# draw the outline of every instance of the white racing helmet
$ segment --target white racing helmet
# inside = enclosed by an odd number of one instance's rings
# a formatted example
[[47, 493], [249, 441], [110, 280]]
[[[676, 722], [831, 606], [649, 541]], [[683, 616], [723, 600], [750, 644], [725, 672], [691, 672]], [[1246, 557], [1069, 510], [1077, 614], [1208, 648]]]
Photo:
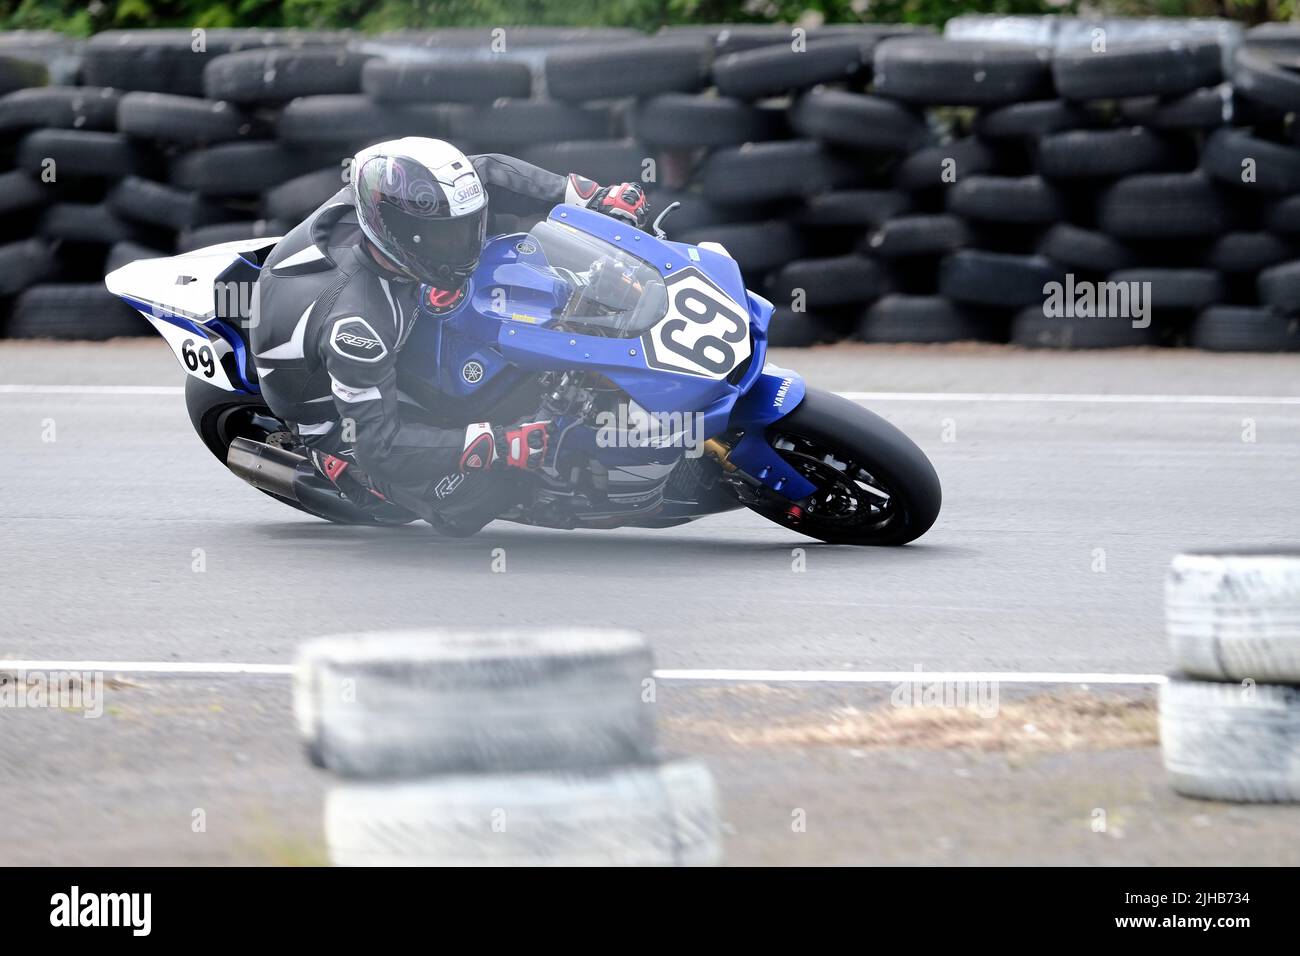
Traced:
[[458, 288], [475, 269], [486, 237], [488, 204], [486, 192], [469, 158], [448, 142], [424, 137], [408, 137], [369, 146], [352, 159], [350, 176], [360, 228], [381, 254], [409, 277], [444, 289]]

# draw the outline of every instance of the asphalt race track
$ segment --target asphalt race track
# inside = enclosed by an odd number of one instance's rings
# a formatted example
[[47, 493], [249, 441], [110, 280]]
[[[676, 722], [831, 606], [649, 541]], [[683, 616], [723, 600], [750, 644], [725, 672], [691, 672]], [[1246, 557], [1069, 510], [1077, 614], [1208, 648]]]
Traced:
[[[668, 531], [550, 532], [497, 523], [472, 540], [443, 540], [421, 525], [398, 531], [330, 526], [276, 504], [223, 471], [192, 434], [179, 393], [183, 377], [160, 341], [89, 346], [5, 343], [0, 349], [0, 445], [6, 491], [0, 498], [0, 660], [287, 664], [301, 638], [341, 631], [416, 627], [629, 627], [648, 636], [664, 675], [660, 719], [668, 748], [702, 755], [720, 780], [732, 862], [1300, 863], [1293, 841], [1268, 839], [1300, 825], [1300, 808], [1214, 805], [1176, 798], [1165, 786], [1154, 741], [1151, 676], [1166, 671], [1161, 584], [1171, 556], [1186, 545], [1294, 542], [1300, 534], [1300, 401], [1294, 357], [1187, 352], [1029, 353], [998, 348], [832, 347], [773, 355], [820, 387], [853, 393], [896, 393], [865, 403], [910, 433], [933, 459], [944, 485], [944, 510], [933, 530], [912, 546], [884, 551], [824, 546], [744, 511]], [[103, 720], [55, 710], [0, 712], [0, 804], [9, 818], [0, 863], [318, 862], [321, 779], [297, 752], [284, 675], [123, 674], [108, 688]], [[910, 672], [1004, 672], [1002, 704], [1014, 726], [872, 725], [868, 715], [888, 703], [892, 684], [882, 677], [838, 684], [800, 681], [809, 671]], [[1133, 682], [1043, 682], [1041, 672], [1130, 675]], [[753, 680], [749, 670], [788, 670], [784, 680]], [[162, 387], [161, 393], [112, 391], [121, 385]], [[204, 809], [206, 831], [192, 829], [194, 809]], [[1101, 831], [1091, 824], [1101, 807], [1111, 823]]]

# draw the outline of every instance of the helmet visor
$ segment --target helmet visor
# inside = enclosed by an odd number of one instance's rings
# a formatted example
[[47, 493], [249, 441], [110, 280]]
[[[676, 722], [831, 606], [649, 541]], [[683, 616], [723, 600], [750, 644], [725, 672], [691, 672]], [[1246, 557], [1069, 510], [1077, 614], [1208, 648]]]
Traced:
[[486, 236], [487, 208], [485, 197], [477, 210], [456, 216], [446, 190], [457, 188], [437, 182], [421, 164], [399, 157], [370, 159], [357, 172], [358, 214], [363, 228], [384, 254], [418, 279], [435, 284], [450, 278], [467, 276], [476, 265]]

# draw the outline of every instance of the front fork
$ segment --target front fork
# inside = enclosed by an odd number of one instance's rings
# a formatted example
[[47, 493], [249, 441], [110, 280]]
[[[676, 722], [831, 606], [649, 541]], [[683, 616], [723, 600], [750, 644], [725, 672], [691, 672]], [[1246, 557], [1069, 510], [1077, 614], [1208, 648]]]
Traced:
[[760, 495], [776, 497], [793, 506], [818, 490], [773, 448], [767, 437], [767, 429], [792, 411], [803, 399], [806, 389], [803, 379], [796, 372], [767, 364], [747, 392], [736, 401], [729, 422], [729, 432], [741, 432], [739, 440], [730, 443], [716, 438], [705, 440], [704, 450], [718, 461], [726, 475], [744, 483]]

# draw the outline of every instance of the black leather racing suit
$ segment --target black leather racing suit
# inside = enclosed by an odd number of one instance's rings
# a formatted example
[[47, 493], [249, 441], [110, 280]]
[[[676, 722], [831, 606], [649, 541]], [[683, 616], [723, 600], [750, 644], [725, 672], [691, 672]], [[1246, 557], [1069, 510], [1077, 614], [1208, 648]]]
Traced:
[[[397, 386], [397, 356], [412, 328], [420, 286], [383, 268], [371, 257], [358, 224], [350, 189], [345, 187], [286, 235], [263, 265], [250, 312], [250, 340], [263, 397], [274, 413], [287, 420], [309, 449], [357, 464], [384, 498], [438, 525], [440, 514], [455, 510], [450, 498], [482, 498], [476, 492], [500, 476], [484, 475], [466, 481], [456, 473], [464, 441], [464, 429], [444, 429], [404, 419]], [[566, 200], [566, 178], [504, 155], [489, 154], [470, 157], [487, 192], [491, 214], [537, 215]]]

